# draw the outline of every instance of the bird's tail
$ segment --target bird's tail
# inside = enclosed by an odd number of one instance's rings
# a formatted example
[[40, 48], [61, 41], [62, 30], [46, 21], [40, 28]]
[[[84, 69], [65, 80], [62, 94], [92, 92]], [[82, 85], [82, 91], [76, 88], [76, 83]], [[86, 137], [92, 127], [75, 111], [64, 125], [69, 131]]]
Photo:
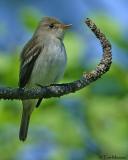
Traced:
[[27, 137], [27, 135], [29, 124], [31, 114], [33, 109], [32, 110], [33, 106], [30, 105], [32, 105], [28, 99], [27, 101], [23, 101], [23, 108], [21, 121], [19, 134], [19, 138], [21, 141], [25, 141]]

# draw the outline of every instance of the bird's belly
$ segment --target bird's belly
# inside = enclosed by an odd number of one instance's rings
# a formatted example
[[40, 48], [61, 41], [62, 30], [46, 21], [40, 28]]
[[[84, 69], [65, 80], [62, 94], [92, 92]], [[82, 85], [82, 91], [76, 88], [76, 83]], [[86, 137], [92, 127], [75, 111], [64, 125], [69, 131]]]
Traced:
[[36, 86], [34, 85], [37, 84], [37, 83], [45, 86], [51, 84], [55, 82], [63, 76], [65, 67], [66, 65], [66, 55], [64, 47], [58, 47], [53, 45], [53, 48], [50, 48], [52, 47], [43, 50], [43, 51], [37, 59], [34, 66], [31, 77], [30, 83], [28, 83], [32, 86]]

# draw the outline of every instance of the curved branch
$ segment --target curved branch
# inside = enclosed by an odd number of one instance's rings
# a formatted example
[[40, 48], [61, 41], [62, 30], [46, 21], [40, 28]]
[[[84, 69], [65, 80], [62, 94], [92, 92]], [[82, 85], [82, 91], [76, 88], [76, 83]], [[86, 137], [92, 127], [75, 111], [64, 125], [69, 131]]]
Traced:
[[58, 97], [71, 93], [75, 92], [85, 87], [91, 83], [95, 81], [108, 71], [110, 67], [112, 62], [111, 45], [109, 41], [106, 37], [95, 24], [93, 21], [88, 18], [87, 18], [85, 22], [86, 24], [91, 30], [95, 35], [97, 39], [99, 39], [100, 42], [103, 50], [103, 54], [102, 58], [96, 68], [96, 69], [88, 73], [84, 74], [83, 75], [80, 79], [70, 83], [60, 84], [56, 84], [41, 88], [33, 88], [29, 89], [25, 88], [21, 89], [17, 88], [0, 88], [0, 99], [30, 99], [45, 98]]

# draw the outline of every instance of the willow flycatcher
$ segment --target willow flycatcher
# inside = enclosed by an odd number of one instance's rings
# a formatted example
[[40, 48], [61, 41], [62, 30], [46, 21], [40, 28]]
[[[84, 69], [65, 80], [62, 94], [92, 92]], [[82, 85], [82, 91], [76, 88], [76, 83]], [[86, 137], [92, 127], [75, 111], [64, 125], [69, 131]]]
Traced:
[[[72, 25], [66, 25], [62, 23], [54, 18], [48, 17], [44, 17], [40, 22], [35, 32], [32, 37], [24, 47], [20, 57], [21, 61], [19, 79], [19, 87], [21, 88], [25, 87], [30, 88], [36, 86], [36, 84], [40, 84], [44, 86], [52, 84], [56, 82], [63, 76], [66, 65], [67, 59], [65, 48], [63, 43], [64, 33], [65, 29], [69, 28]], [[19, 139], [23, 141], [26, 139], [28, 130], [29, 122], [31, 114], [35, 107], [39, 105], [41, 101], [41, 99], [37, 100], [22, 100], [23, 108], [22, 116], [19, 134]]]

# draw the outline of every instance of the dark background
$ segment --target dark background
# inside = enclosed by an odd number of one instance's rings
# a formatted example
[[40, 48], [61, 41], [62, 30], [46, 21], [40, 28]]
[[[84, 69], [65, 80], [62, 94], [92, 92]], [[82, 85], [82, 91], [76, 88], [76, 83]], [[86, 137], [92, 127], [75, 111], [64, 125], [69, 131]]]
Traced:
[[113, 62], [110, 71], [97, 81], [79, 92], [58, 98], [52, 98], [48, 100], [44, 100], [40, 108], [34, 111], [32, 116], [29, 130], [28, 139], [23, 143], [18, 140], [18, 133], [22, 106], [20, 101], [12, 100], [14, 101], [2, 100], [0, 102], [0, 159], [3, 160], [73, 160], [97, 160], [102, 158], [97, 155], [103, 156], [104, 154], [109, 156], [114, 155], [127, 157], [128, 149], [128, 16], [127, 12], [128, 8], [128, 4], [127, 0], [112, 0], [114, 1], [102, 0], [95, 1], [93, 0], [67, 0], [63, 1], [57, 0], [37, 0], [20, 1], [12, 0], [1, 0], [0, 3], [0, 86], [6, 86], [17, 87], [19, 70], [19, 55], [24, 45], [30, 38], [42, 16], [52, 16], [57, 18], [66, 23], [73, 23], [73, 28], [66, 33], [64, 42], [65, 44], [68, 56], [68, 65], [64, 77], [61, 82], [70, 82], [79, 78], [83, 72], [87, 72], [94, 68], [101, 58], [102, 50], [99, 42], [87, 27], [83, 23], [87, 17], [91, 18], [106, 35], [112, 43], [113, 57]]

